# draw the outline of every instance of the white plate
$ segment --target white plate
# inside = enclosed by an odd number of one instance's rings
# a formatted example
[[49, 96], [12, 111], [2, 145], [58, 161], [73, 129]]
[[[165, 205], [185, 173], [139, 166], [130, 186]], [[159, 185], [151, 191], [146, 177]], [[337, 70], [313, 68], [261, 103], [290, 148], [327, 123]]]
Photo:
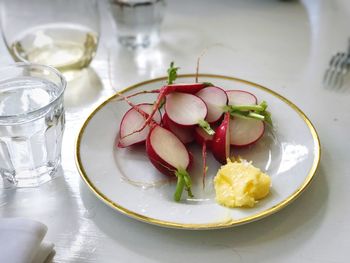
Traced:
[[[196, 155], [194, 168], [189, 172], [193, 178], [195, 200], [185, 199], [178, 203], [174, 202], [172, 197], [175, 187], [175, 182], [162, 175], [152, 166], [144, 152], [144, 146], [121, 149], [115, 147], [115, 139], [119, 128], [119, 124], [123, 115], [129, 107], [125, 102], [119, 101], [117, 95], [111, 97], [94, 110], [85, 122], [78, 136], [76, 148], [76, 161], [81, 176], [95, 194], [103, 201], [116, 210], [133, 218], [149, 223], [170, 227], [192, 229], [208, 229], [228, 227], [250, 222], [267, 216], [281, 209], [298, 197], [311, 181], [317, 168], [320, 158], [320, 143], [316, 131], [306, 116], [292, 103], [273, 91], [250, 82], [230, 77], [204, 74], [199, 76], [201, 81], [210, 82], [225, 89], [240, 89], [254, 93], [259, 101], [267, 100], [274, 124], [274, 131], [267, 131], [262, 139], [248, 149], [233, 149], [234, 154], [239, 155], [248, 160], [252, 160], [253, 164], [269, 174], [272, 180], [272, 186], [270, 196], [260, 201], [254, 208], [230, 209], [216, 204], [212, 180], [219, 166], [208, 153], [208, 166], [207, 185], [204, 192], [201, 187], [201, 160], [199, 147], [192, 146], [191, 151]], [[159, 88], [165, 84], [166, 78], [160, 78], [137, 84], [124, 90], [126, 93]], [[153, 102], [156, 95], [142, 95], [134, 99], [134, 102]], [[176, 82], [189, 82], [194, 81], [194, 75], [182, 75]], [[186, 198], [186, 192], [182, 195]]]

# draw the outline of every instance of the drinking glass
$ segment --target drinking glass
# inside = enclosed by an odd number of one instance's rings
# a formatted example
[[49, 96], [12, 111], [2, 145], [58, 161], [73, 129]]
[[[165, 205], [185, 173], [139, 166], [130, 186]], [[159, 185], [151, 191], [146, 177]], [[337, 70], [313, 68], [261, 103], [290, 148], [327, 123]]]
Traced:
[[60, 163], [62, 137], [65, 123], [63, 101], [63, 95], [66, 85], [66, 81], [56, 69], [47, 66], [35, 64], [19, 63], [12, 65], [0, 68], [0, 173], [2, 180], [0, 179], [0, 188], [23, 187], [30, 187], [37, 186], [52, 179]]
[[15, 61], [38, 63], [53, 66], [61, 71], [81, 69], [89, 65], [96, 52], [99, 38], [99, 16], [97, 0], [4, 0], [2, 7], [2, 35], [8, 49]]
[[155, 44], [159, 41], [160, 27], [163, 19], [165, 7], [165, 0], [109, 0], [111, 11], [117, 26], [117, 32], [118, 42], [123, 46], [133, 49], [150, 47], [150, 45]]

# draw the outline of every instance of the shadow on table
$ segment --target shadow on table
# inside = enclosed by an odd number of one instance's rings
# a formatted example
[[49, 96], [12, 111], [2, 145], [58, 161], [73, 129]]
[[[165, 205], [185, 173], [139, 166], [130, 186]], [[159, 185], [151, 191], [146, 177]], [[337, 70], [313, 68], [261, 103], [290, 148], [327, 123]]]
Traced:
[[[328, 198], [328, 190], [326, 177], [321, 166], [317, 172], [315, 180], [305, 192], [292, 204], [278, 213], [256, 222], [234, 228], [206, 231], [191, 231], [168, 229], [139, 222], [122, 215], [103, 204], [90, 191], [82, 182], [80, 189], [83, 202], [93, 209], [96, 216], [92, 219], [98, 228], [122, 247], [146, 258], [161, 262], [180, 262], [195, 258], [197, 262], [211, 262], [223, 258], [229, 258], [233, 261], [251, 257], [259, 250], [259, 256], [267, 260], [272, 257], [284, 257], [309, 240], [322, 222], [325, 214]], [[277, 253], [271, 254], [271, 246], [272, 244]]]
[[69, 119], [80, 116], [80, 112], [98, 100], [101, 95], [103, 87], [102, 81], [98, 75], [93, 68], [89, 67], [84, 69], [80, 70], [65, 72], [64, 75], [67, 81], [67, 87], [65, 91], [65, 97], [64, 95], [65, 103], [66, 116], [68, 120]]
[[[76, 210], [75, 203], [70, 201], [68, 191], [67, 182], [62, 168], [60, 165], [53, 179], [37, 187], [21, 188], [8, 189], [6, 190], [0, 189], [0, 212], [1, 216], [9, 216], [30, 217], [34, 219], [36, 215], [33, 214], [33, 211], [40, 211], [37, 216], [49, 216], [56, 213], [56, 208], [65, 207], [61, 209], [72, 208], [72, 212]], [[65, 197], [63, 198], [57, 198], [59, 197]]]

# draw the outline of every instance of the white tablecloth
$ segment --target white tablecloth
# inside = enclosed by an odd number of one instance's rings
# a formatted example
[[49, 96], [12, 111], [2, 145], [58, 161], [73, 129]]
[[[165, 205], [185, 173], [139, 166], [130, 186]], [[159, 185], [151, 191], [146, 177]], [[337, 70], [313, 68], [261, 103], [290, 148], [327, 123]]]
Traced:
[[[59, 177], [37, 189], [24, 189], [0, 192], [0, 215], [27, 217], [41, 221], [48, 226], [47, 238], [55, 243], [56, 251], [55, 262], [198, 262], [288, 262], [348, 262], [350, 207], [346, 202], [350, 199], [349, 139], [350, 119], [350, 88], [342, 92], [322, 88], [321, 82], [323, 73], [331, 56], [338, 51], [345, 50], [350, 32], [347, 1], [325, 1], [321, 0], [301, 1], [253, 0], [247, 1], [169, 0], [162, 33], [162, 41], [158, 47], [134, 53], [117, 47], [115, 33], [106, 9], [102, 8], [102, 37], [97, 56], [82, 80], [68, 87], [66, 96], [67, 122], [64, 138], [62, 166]], [[322, 159], [315, 180], [299, 199], [278, 213], [257, 222], [231, 229], [199, 232], [166, 229], [138, 222], [114, 211], [105, 205], [94, 196], [80, 178], [74, 162], [74, 145], [77, 133], [84, 119], [92, 109], [113, 92], [139, 81], [164, 75], [170, 61], [175, 60], [182, 73], [194, 73], [197, 57], [204, 48], [216, 43], [220, 43], [229, 48], [212, 48], [202, 60], [201, 72], [228, 75], [250, 80], [273, 89], [297, 104], [310, 118], [318, 131], [322, 144]], [[0, 63], [11, 61], [3, 44], [0, 44]], [[110, 84], [108, 70], [110, 65], [113, 88]]]

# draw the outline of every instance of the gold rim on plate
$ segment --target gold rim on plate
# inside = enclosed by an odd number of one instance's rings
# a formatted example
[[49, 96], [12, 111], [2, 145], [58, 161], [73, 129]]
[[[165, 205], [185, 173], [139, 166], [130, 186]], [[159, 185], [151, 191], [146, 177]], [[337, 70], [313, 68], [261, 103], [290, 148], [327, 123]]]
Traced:
[[[95, 114], [105, 105], [118, 97], [118, 93], [111, 96], [94, 109], [84, 122], [80, 130], [76, 141], [75, 154], [75, 159], [78, 170], [83, 179], [95, 195], [108, 205], [118, 211], [132, 218], [148, 223], [166, 227], [182, 229], [201, 229], [205, 230], [222, 228], [236, 226], [261, 219], [278, 211], [285, 207], [297, 198], [307, 187], [311, 182], [314, 177], [320, 161], [321, 151], [321, 147], [319, 137], [313, 125], [306, 115], [293, 103], [284, 97], [274, 91], [255, 83], [238, 78], [220, 75], [210, 74], [199, 74], [200, 77], [216, 78], [235, 81], [248, 84], [273, 95], [287, 104], [295, 111], [298, 113], [307, 125], [312, 136], [316, 148], [315, 157], [312, 166], [300, 188], [283, 201], [272, 207], [255, 215], [236, 220], [231, 219], [227, 221], [207, 224], [185, 224], [160, 220], [141, 215], [119, 205], [111, 200], [101, 192], [97, 188], [90, 180], [82, 164], [80, 154], [80, 146], [82, 137], [86, 127]], [[160, 77], [135, 84], [124, 89], [119, 93], [123, 93], [147, 84], [166, 80], [168, 77]], [[180, 78], [196, 77], [194, 74], [185, 74], [177, 76]]]

